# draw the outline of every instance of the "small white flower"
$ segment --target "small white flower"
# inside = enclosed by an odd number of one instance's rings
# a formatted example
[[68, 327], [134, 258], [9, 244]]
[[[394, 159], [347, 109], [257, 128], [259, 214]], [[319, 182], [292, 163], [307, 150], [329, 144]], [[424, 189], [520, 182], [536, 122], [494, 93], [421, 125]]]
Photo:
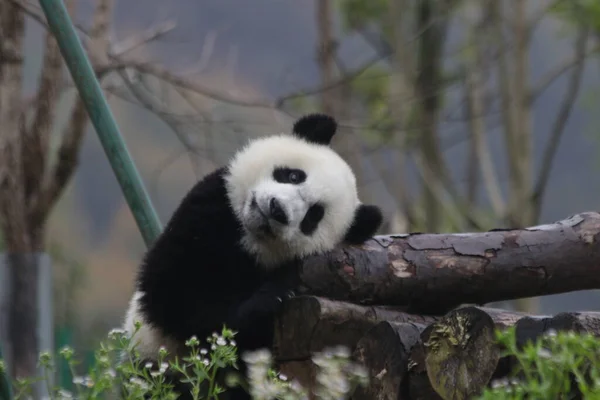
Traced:
[[210, 362], [209, 361], [206, 357], [205, 359], [202, 360], [204, 361], [202, 361], [205, 366], [208, 366]]
[[147, 369], [148, 369], [152, 368], [153, 364], [152, 362], [147, 362], [144, 367]]
[[73, 397], [72, 393], [68, 391], [63, 389], [59, 389], [58, 394], [59, 398], [62, 399], [72, 399]]
[[85, 377], [84, 381], [84, 385], [88, 387], [89, 388], [93, 387], [94, 383], [94, 382], [91, 378], [87, 377]]
[[167, 370], [168, 366], [168, 363], [164, 362], [163, 361], [160, 365], [160, 372], [163, 373]]
[[137, 386], [143, 390], [147, 390], [149, 386], [148, 385], [148, 384], [139, 378], [137, 377], [134, 377], [130, 378], [130, 383], [133, 384]]
[[80, 385], [84, 383], [84, 378], [80, 376], [77, 376], [72, 379], [73, 384]]
[[557, 331], [553, 329], [549, 329], [545, 334], [545, 336], [550, 337], [556, 337], [557, 335]]
[[235, 340], [230, 340], [230, 345], [235, 347], [236, 345], [236, 344]]
[[552, 355], [551, 352], [546, 349], [539, 349], [538, 354], [539, 357], [542, 358], [547, 358], [545, 359], [551, 358]]
[[262, 349], [257, 351], [247, 352], [242, 356], [244, 361], [250, 364], [270, 364], [272, 359], [271, 354], [268, 350]]
[[116, 328], [111, 330], [110, 329], [108, 336], [110, 339], [115, 340], [119, 339], [121, 337], [126, 335], [126, 331], [124, 329]]
[[205, 349], [203, 347], [200, 351], [200, 354], [205, 355], [209, 352]]
[[223, 337], [219, 337], [218, 339], [217, 337], [216, 344], [219, 346], [224, 346], [228, 343], [226, 341]]
[[283, 374], [279, 374], [279, 379], [283, 381], [287, 381], [288, 380], [287, 376]]

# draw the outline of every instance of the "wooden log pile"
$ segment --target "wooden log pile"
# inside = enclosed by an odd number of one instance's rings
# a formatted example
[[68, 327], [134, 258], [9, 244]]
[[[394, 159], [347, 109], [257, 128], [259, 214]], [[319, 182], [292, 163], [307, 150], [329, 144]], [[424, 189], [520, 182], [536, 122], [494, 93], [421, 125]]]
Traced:
[[592, 312], [563, 313], [553, 316], [535, 316], [484, 307], [489, 302], [600, 288], [600, 214], [588, 211], [556, 223], [528, 228], [463, 234], [409, 234], [376, 237], [361, 246], [340, 248], [326, 255], [307, 259], [301, 267], [301, 295], [287, 301], [276, 323], [274, 350], [280, 370], [310, 388], [314, 385], [315, 367], [310, 360], [312, 353], [331, 346], [342, 345], [351, 349], [353, 358], [367, 368], [370, 376], [370, 386], [356, 391], [351, 398], [356, 400], [395, 399], [467, 399], [478, 394], [493, 380], [504, 377], [511, 371], [514, 361], [502, 356], [494, 337], [494, 330], [515, 326], [518, 345], [552, 330], [572, 330], [600, 335], [600, 313]]

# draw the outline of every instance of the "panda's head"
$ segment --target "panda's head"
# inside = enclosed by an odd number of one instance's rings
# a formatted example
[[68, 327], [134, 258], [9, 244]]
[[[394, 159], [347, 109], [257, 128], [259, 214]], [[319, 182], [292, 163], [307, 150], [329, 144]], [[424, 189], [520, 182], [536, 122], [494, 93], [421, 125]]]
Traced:
[[280, 135], [262, 138], [252, 141], [234, 157], [228, 167], [227, 190], [232, 207], [243, 228], [242, 244], [265, 266], [273, 266], [292, 259], [331, 250], [340, 243], [359, 244], [373, 236], [382, 222], [382, 215], [378, 207], [361, 204], [358, 198], [355, 177], [350, 166], [328, 146], [337, 128], [335, 120], [327, 115], [313, 114], [299, 119], [294, 125], [292, 135]]

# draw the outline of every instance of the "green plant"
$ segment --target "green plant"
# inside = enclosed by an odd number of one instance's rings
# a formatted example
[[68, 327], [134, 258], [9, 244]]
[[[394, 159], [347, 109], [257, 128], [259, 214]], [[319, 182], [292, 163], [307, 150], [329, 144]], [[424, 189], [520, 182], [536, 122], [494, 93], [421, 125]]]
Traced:
[[[522, 346], [517, 345], [515, 330], [511, 328], [497, 334], [499, 343], [503, 348], [503, 356], [513, 357], [517, 364], [509, 377], [492, 382], [491, 388], [485, 390], [480, 399], [499, 399], [503, 400], [524, 399], [533, 400], [540, 399], [561, 399], [582, 398], [587, 400], [600, 399], [600, 339], [587, 333], [561, 332], [550, 331], [535, 341], [528, 341]], [[581, 393], [581, 397], [576, 397], [577, 392]]]
[[[170, 357], [165, 348], [159, 348], [157, 363], [142, 363], [136, 350], [135, 333], [130, 337], [123, 330], [115, 329], [110, 332], [107, 339], [101, 342], [95, 353], [95, 362], [86, 375], [79, 375], [77, 370], [79, 365], [75, 352], [71, 347], [63, 347], [55, 356], [46, 352], [40, 354], [39, 361], [44, 376], [28, 379], [21, 379], [14, 382], [15, 400], [26, 398], [32, 393], [34, 383], [41, 381], [46, 383], [46, 388], [50, 399], [102, 399], [106, 398], [141, 399], [147, 396], [153, 399], [176, 399], [176, 394], [167, 376], [174, 373], [181, 377], [181, 382], [189, 384], [194, 399], [216, 399], [228, 389], [220, 385], [217, 376], [226, 369], [236, 368], [238, 358], [234, 332], [224, 327], [220, 334], [215, 333], [206, 340], [204, 348], [198, 338], [192, 337], [185, 343], [189, 350], [187, 358]], [[337, 347], [315, 354], [313, 360], [318, 369], [316, 394], [319, 399], [331, 400], [343, 398], [359, 384], [364, 385], [367, 381], [367, 375], [361, 367], [350, 362], [348, 349]], [[264, 400], [271, 399], [294, 400], [308, 398], [308, 393], [298, 382], [290, 380], [272, 367], [272, 357], [268, 350], [260, 350], [245, 354], [244, 359], [248, 364], [248, 390], [255, 399]], [[71, 391], [50, 384], [58, 360], [64, 360], [68, 366], [75, 389]], [[246, 385], [235, 378], [227, 378], [227, 386]], [[142, 325], [136, 324], [136, 333]], [[0, 359], [0, 369], [4, 366]]]

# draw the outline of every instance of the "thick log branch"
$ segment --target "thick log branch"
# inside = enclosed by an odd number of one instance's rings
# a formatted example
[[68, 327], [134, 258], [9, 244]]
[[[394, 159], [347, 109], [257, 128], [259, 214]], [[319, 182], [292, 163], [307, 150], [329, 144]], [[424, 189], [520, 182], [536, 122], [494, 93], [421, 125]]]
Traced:
[[366, 305], [384, 304], [403, 307], [412, 312], [443, 313], [463, 303], [484, 304], [489, 302], [600, 288], [600, 247], [597, 242], [600, 231], [600, 213], [585, 212], [553, 224], [513, 230], [497, 230], [481, 233], [451, 234], [407, 234], [375, 237], [361, 246], [339, 248], [325, 255], [308, 258], [301, 267], [300, 276], [302, 283], [301, 292]]

